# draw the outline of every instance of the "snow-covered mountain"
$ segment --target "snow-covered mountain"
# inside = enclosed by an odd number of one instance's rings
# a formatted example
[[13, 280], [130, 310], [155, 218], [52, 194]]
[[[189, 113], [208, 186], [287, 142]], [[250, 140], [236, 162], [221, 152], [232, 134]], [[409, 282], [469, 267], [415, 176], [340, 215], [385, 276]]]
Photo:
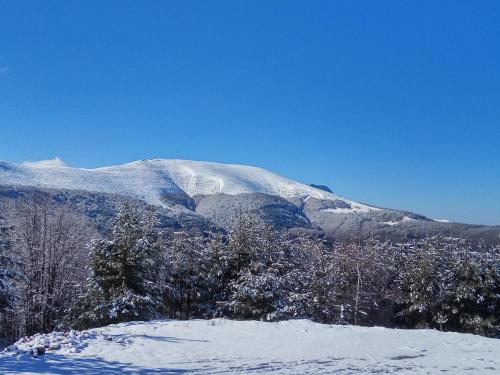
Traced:
[[500, 228], [456, 223], [432, 219], [414, 213], [391, 209], [384, 209], [359, 203], [342, 197], [330, 191], [328, 187], [317, 185], [310, 186], [257, 167], [196, 161], [155, 159], [137, 161], [122, 165], [90, 169], [69, 167], [61, 159], [56, 159], [37, 162], [26, 162], [21, 164], [0, 162], [0, 209], [15, 211], [15, 200], [31, 197], [39, 193], [51, 196], [58, 202], [67, 202], [92, 220], [100, 220], [101, 226], [105, 226], [123, 200], [136, 199], [156, 206], [165, 224], [173, 228], [186, 227], [202, 230], [213, 225], [230, 230], [241, 213], [247, 213], [279, 229], [319, 234], [331, 239], [376, 236], [395, 239], [441, 234], [494, 242], [498, 241]]
[[258, 167], [197, 161], [156, 159], [136, 161], [122, 165], [90, 169], [68, 167], [57, 158], [58, 162], [51, 163], [47, 161], [18, 164], [4, 162], [0, 162], [0, 183], [10, 185], [35, 186], [49, 188], [80, 189], [89, 191], [122, 194], [142, 199], [151, 204], [163, 205], [161, 197], [166, 194], [175, 194], [184, 193], [191, 197], [202, 195], [224, 194], [233, 195], [248, 193], [260, 193], [279, 196], [286, 199], [295, 198], [306, 199], [311, 197], [318, 199], [336, 201], [340, 200], [348, 203], [352, 212], [366, 212], [378, 209], [342, 198], [333, 193], [294, 181]]

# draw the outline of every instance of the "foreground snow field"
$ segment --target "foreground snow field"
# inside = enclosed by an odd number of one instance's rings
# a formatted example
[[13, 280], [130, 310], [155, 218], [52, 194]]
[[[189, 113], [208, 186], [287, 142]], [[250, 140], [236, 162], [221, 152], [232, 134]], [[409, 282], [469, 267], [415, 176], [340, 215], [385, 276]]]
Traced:
[[134, 322], [114, 325], [86, 332], [67, 335], [75, 338], [74, 350], [64, 345], [36, 358], [26, 354], [0, 353], [0, 374], [123, 374], [130, 373], [153, 374], [221, 374], [249, 373], [302, 374], [475, 374], [500, 374], [500, 340], [466, 334], [444, 333], [428, 330], [396, 330], [390, 329], [324, 325], [302, 320], [268, 323], [251, 321], [205, 320], [179, 321], [166, 320], [149, 322]]

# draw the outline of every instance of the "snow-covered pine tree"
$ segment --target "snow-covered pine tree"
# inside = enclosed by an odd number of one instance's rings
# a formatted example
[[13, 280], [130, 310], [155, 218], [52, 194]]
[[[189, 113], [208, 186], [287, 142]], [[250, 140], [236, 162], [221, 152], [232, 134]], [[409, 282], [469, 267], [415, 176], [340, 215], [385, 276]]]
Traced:
[[277, 270], [280, 277], [280, 292], [277, 294], [278, 298], [273, 303], [274, 311], [268, 315], [267, 320], [275, 320], [305, 318], [311, 318], [311, 308], [310, 291], [309, 287], [312, 282], [312, 271], [314, 262], [318, 254], [323, 252], [325, 248], [325, 243], [319, 239], [316, 239], [305, 236], [300, 236], [291, 240], [286, 234], [282, 233], [275, 236], [279, 241], [280, 245], [278, 249], [279, 257], [275, 258], [273, 267]]
[[473, 247], [463, 239], [436, 237], [400, 244], [399, 274], [397, 281], [399, 295], [397, 315], [407, 327], [431, 327], [445, 330], [449, 329], [484, 334], [495, 334], [498, 330], [499, 315], [498, 308], [500, 285], [499, 269], [500, 261], [498, 250], [480, 245]]
[[483, 256], [482, 260], [483, 262], [481, 267], [483, 276], [482, 293], [483, 298], [480, 301], [480, 310], [489, 322], [491, 326], [481, 332], [493, 337], [500, 337], [500, 243], [495, 246], [492, 246]]
[[449, 312], [448, 326], [453, 329], [481, 334], [494, 334], [498, 330], [498, 326], [500, 314], [499, 310], [500, 280], [500, 254], [497, 247], [490, 248], [480, 245], [474, 252], [467, 243], [458, 242], [452, 257], [450, 284], [448, 288], [447, 305]]
[[236, 310], [234, 295], [235, 284], [240, 277], [245, 274], [252, 261], [256, 258], [259, 246], [258, 240], [259, 236], [257, 224], [256, 220], [250, 216], [240, 215], [236, 223], [229, 234], [227, 244], [220, 242], [215, 244], [217, 247], [213, 253], [213, 268], [211, 272], [212, 275], [217, 275], [217, 279], [216, 283], [217, 287], [216, 294], [219, 298], [217, 302], [216, 314], [221, 316], [238, 317], [242, 318], [241, 313]]
[[498, 244], [489, 248], [483, 259], [483, 265], [482, 267], [484, 271], [483, 288], [483, 294], [484, 298], [481, 302], [481, 311], [484, 311], [484, 315], [490, 319], [491, 325], [491, 329], [485, 332], [487, 334], [493, 337], [500, 338], [500, 244]]
[[397, 253], [398, 255], [397, 266], [400, 271], [397, 280], [400, 292], [397, 315], [405, 325], [412, 327], [420, 327], [425, 328], [432, 327], [436, 321], [435, 316], [442, 323], [446, 318], [445, 312], [442, 307], [444, 298], [443, 295], [447, 282], [440, 277], [441, 270], [438, 265], [443, 264], [440, 260], [440, 250], [441, 245], [438, 238], [426, 238], [422, 240], [410, 241], [399, 244]]
[[82, 303], [74, 308], [68, 320], [69, 324], [83, 326], [103, 324], [133, 320], [144, 320], [156, 317], [161, 307], [161, 283], [159, 237], [156, 219], [152, 211], [142, 216], [138, 212], [130, 203], [125, 203], [118, 215], [113, 230], [111, 240], [96, 240], [91, 243], [90, 260], [91, 276], [88, 283], [88, 289]]
[[283, 255], [281, 249], [280, 238], [273, 235], [269, 228], [263, 228], [259, 232], [253, 231], [252, 245], [244, 254], [248, 256], [248, 263], [240, 265], [237, 276], [229, 283], [230, 293], [226, 306], [227, 310], [231, 312], [234, 317], [242, 319], [250, 319], [269, 320], [269, 316], [274, 312], [282, 301], [281, 295], [284, 291], [284, 287], [279, 262], [283, 260]]
[[[269, 227], [261, 226], [248, 231], [253, 238], [245, 244], [252, 244], [245, 253], [248, 257], [248, 261], [239, 271], [235, 278], [230, 280], [228, 298], [224, 304], [227, 313], [231, 316], [241, 319], [255, 319], [272, 321], [289, 318], [307, 317], [307, 309], [306, 286], [308, 282], [306, 275], [312, 254], [311, 249], [305, 249], [303, 241], [290, 239], [286, 232], [278, 232]], [[230, 237], [229, 246], [242, 242]], [[233, 231], [231, 237], [235, 235]]]
[[213, 312], [215, 303], [212, 294], [213, 287], [210, 276], [211, 264], [212, 258], [208, 239], [200, 235], [184, 232], [176, 232], [168, 242], [166, 258], [166, 275], [165, 303], [169, 316], [180, 318], [189, 319], [195, 317], [209, 317]]
[[228, 289], [228, 284], [233, 276], [233, 272], [230, 268], [230, 264], [232, 257], [229, 253], [227, 244], [228, 240], [227, 236], [219, 232], [212, 232], [209, 236], [209, 251], [211, 255], [211, 266], [208, 277], [209, 277], [211, 286], [210, 291], [211, 297], [214, 302], [214, 313], [219, 316], [222, 312], [221, 306], [217, 306], [217, 304], [228, 299], [229, 290]]

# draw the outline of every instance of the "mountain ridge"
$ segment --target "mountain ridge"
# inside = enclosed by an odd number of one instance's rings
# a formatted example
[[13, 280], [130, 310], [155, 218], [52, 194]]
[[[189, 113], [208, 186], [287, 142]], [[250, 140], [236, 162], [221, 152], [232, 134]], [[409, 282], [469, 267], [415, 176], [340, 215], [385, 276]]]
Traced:
[[361, 204], [328, 191], [292, 180], [262, 168], [236, 164], [226, 164], [203, 161], [196, 161], [176, 159], [148, 159], [130, 162], [125, 164], [95, 168], [79, 168], [56, 165], [32, 164], [28, 165], [5, 162], [0, 162], [0, 183], [27, 186], [38, 186], [50, 188], [73, 188], [75, 185], [85, 190], [112, 193], [121, 193], [143, 199], [152, 204], [162, 204], [160, 198], [162, 194], [183, 192], [192, 197], [198, 195], [257, 193], [276, 195], [286, 199], [297, 197], [304, 199], [309, 197], [328, 200], [341, 200], [351, 205], [353, 211], [362, 212], [378, 209], [372, 206]]
[[[155, 159], [141, 160], [119, 165], [91, 169], [69, 167], [59, 159], [47, 162], [24, 164], [0, 162], [0, 203], [40, 194], [52, 197], [57, 201], [61, 196], [83, 214], [88, 216], [86, 205], [97, 206], [101, 201], [105, 215], [100, 222], [105, 221], [119, 205], [118, 201], [124, 201], [129, 197], [157, 207], [165, 222], [173, 229], [188, 226], [202, 231], [212, 226], [230, 231], [241, 213], [254, 216], [258, 220], [277, 229], [297, 233], [304, 232], [324, 236], [328, 239], [364, 238], [374, 236], [396, 240], [437, 235], [453, 236], [467, 238], [477, 241], [484, 239], [488, 242], [497, 242], [500, 237], [500, 227], [456, 223], [433, 219], [407, 211], [377, 207], [350, 200], [325, 189], [323, 185], [310, 186], [287, 178], [259, 167], [175, 159]], [[106, 194], [113, 194], [117, 198], [111, 198]]]

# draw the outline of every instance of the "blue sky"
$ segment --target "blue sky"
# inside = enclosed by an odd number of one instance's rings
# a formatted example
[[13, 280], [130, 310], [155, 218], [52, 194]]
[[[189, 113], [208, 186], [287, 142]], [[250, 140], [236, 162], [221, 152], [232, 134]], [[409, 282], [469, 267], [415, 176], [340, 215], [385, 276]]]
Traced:
[[434, 217], [474, 223], [500, 224], [500, 2], [496, 1], [257, 1], [63, 1], [0, 1], [0, 159], [15, 162], [59, 157], [74, 166], [94, 167], [147, 158], [180, 158], [256, 165], [304, 182], [328, 184], [335, 192], [356, 200], [387, 207], [406, 209]]

